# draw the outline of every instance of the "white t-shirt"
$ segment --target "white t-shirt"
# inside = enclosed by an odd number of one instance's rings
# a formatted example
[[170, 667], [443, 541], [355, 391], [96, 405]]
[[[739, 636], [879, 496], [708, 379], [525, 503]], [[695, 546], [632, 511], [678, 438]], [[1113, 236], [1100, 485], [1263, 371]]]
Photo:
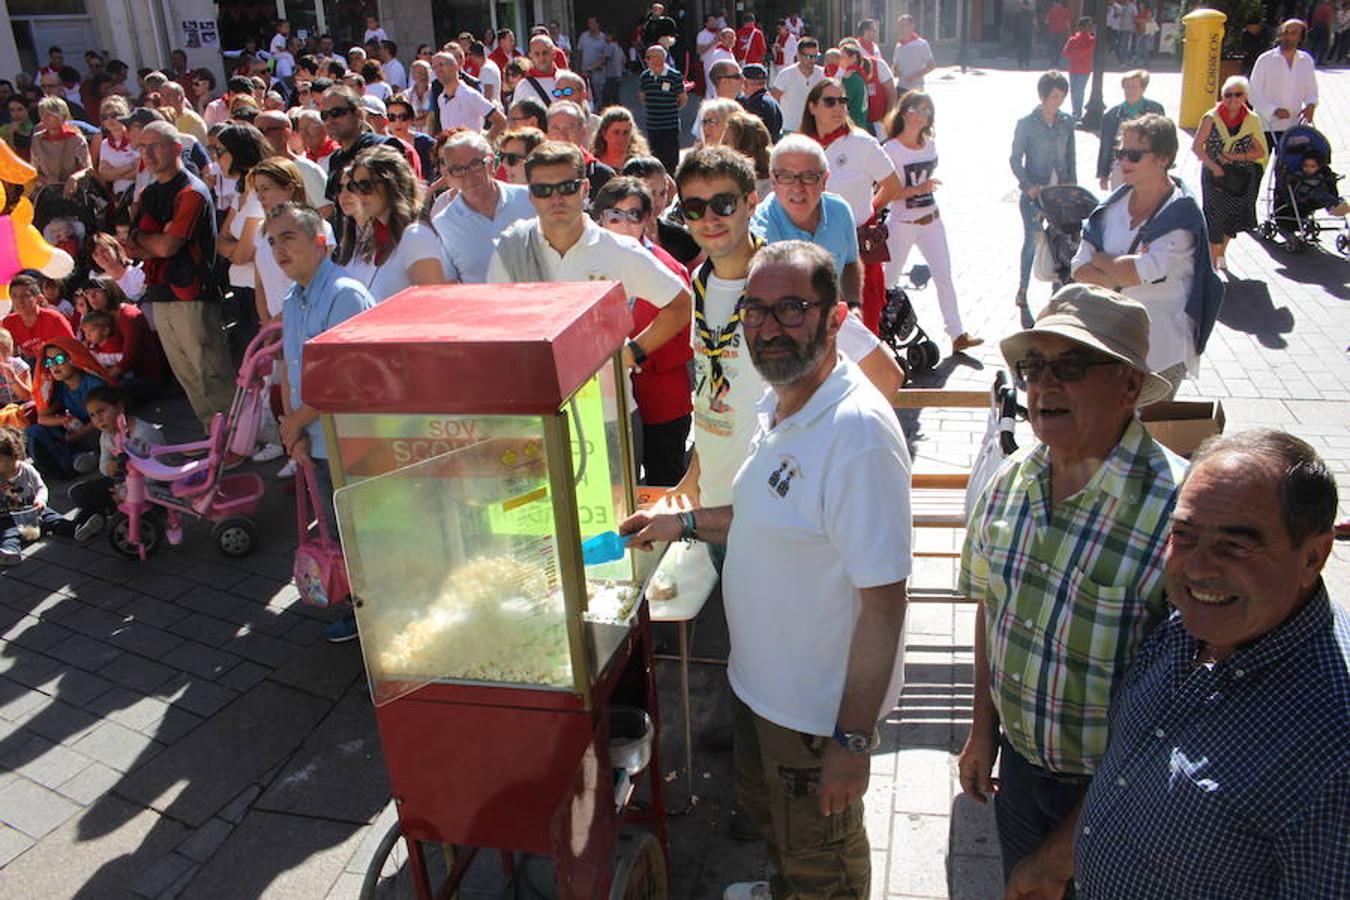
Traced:
[[120, 277], [116, 279], [118, 285], [130, 300], [139, 300], [144, 293], [146, 277], [143, 270], [138, 263], [128, 266]]
[[485, 58], [478, 76], [483, 88], [483, 95], [492, 101], [495, 107], [501, 108], [501, 83], [502, 79], [500, 67], [493, 60]]
[[274, 33], [269, 42], [269, 55], [274, 57], [280, 53], [285, 52], [288, 44], [289, 36], [278, 33]]
[[274, 65], [273, 69], [274, 83], [283, 81], [285, 79], [294, 75], [296, 67], [293, 55], [287, 51], [273, 54], [273, 59]]
[[782, 96], [778, 101], [782, 112], [784, 133], [798, 131], [801, 125], [806, 99], [812, 87], [824, 79], [824, 69], [818, 65], [814, 66], [810, 75], [803, 75], [798, 66], [794, 65], [782, 69], [775, 78], [772, 86], [776, 90], [782, 92]]
[[825, 150], [829, 165], [829, 190], [843, 197], [849, 203], [856, 224], [862, 225], [873, 217], [872, 201], [874, 185], [897, 173], [890, 158], [873, 137], [866, 132], [855, 130], [849, 134], [833, 141]]
[[[554, 74], [548, 76], [532, 73], [530, 77], [521, 79], [517, 84], [513, 97], [513, 103], [525, 97], [532, 97], [538, 100], [546, 108], [554, 102], [552, 91], [556, 83], [556, 76], [561, 70], [555, 69]], [[537, 82], [542, 91], [536, 90], [533, 82]]]
[[484, 118], [496, 107], [479, 92], [461, 81], [453, 95], [443, 90], [437, 100], [440, 127], [442, 131], [462, 127], [477, 131], [482, 131]]
[[[293, 280], [285, 274], [276, 261], [270, 244], [264, 239], [259, 239], [254, 262], [258, 278], [264, 292], [268, 313], [274, 317], [279, 317], [282, 312], [286, 295], [294, 284]], [[325, 241], [329, 247], [337, 246], [331, 227], [325, 220], [322, 225]]]
[[[99, 153], [99, 163], [105, 162], [112, 166], [122, 167], [139, 161], [139, 154], [128, 139], [121, 148], [115, 146], [109, 137], [100, 142]], [[119, 178], [114, 181], [112, 186], [114, 193], [120, 193], [133, 184], [135, 178]]]
[[712, 82], [711, 77], [713, 65], [720, 61], [727, 60], [735, 61], [735, 57], [732, 51], [727, 49], [719, 44], [703, 56], [705, 83], [705, 96], [710, 97], [715, 94], [715, 87]]
[[797, 48], [800, 40], [798, 36], [789, 32], [783, 43], [783, 66], [794, 66], [797, 61]]
[[[768, 386], [752, 364], [744, 344], [744, 332], [738, 325], [735, 337], [718, 357], [728, 386], [716, 400], [711, 396], [712, 360], [696, 331], [691, 331], [694, 367], [694, 411], [695, 443], [700, 465], [699, 486], [702, 506], [721, 506], [732, 502], [732, 485], [735, 474], [745, 460], [756, 428], [755, 408]], [[745, 279], [723, 280], [712, 274], [708, 280], [704, 313], [706, 321], [716, 340], [728, 323], [744, 288]], [[854, 362], [860, 361], [881, 344], [856, 316], [849, 315], [837, 338], [839, 351]]]
[[366, 44], [373, 40], [383, 41], [388, 39], [386, 31], [381, 27], [376, 27], [378, 28], [365, 30], [362, 43]]
[[[1139, 256], [1136, 265], [1141, 284], [1120, 289], [1120, 293], [1139, 301], [1147, 310], [1150, 322], [1147, 364], [1152, 371], [1158, 372], [1184, 361], [1191, 375], [1198, 373], [1198, 357], [1194, 348], [1193, 327], [1185, 309], [1194, 280], [1194, 239], [1185, 229], [1176, 229], [1135, 250]], [[1129, 193], [1107, 208], [1103, 216], [1103, 251], [1115, 255], [1127, 254], [1138, 230], [1130, 228]], [[1071, 264], [1072, 272], [1091, 261], [1095, 249], [1088, 241], [1083, 240]], [[1178, 201], [1183, 195], [1174, 189], [1163, 209]]]
[[[767, 393], [757, 408], [756, 431], [748, 458], [736, 476], [723, 589], [731, 645], [728, 673], [733, 691], [758, 715], [795, 732], [827, 736], [833, 734], [846, 680], [852, 640], [861, 611], [861, 590], [898, 583], [911, 575], [910, 459], [904, 435], [893, 410], [856, 367], [842, 359], [801, 410], [773, 426], [776, 395]], [[875, 722], [893, 708], [903, 688], [903, 632], [880, 709], [875, 711]]]
[[[243, 195], [235, 195], [232, 204], [237, 211], [230, 224], [229, 234], [236, 239], [242, 238], [246, 222], [251, 219], [259, 220], [253, 225], [255, 249], [258, 242], [258, 229], [264, 214], [261, 206], [252, 190]], [[231, 286], [250, 289], [254, 288], [254, 264], [250, 262], [241, 264], [232, 262], [229, 269], [229, 282]]]
[[[883, 148], [899, 175], [903, 187], [912, 188], [932, 178], [938, 161], [935, 143], [932, 139], [926, 140], [923, 147], [916, 150], [905, 146], [897, 137], [884, 143]], [[894, 200], [890, 205], [889, 220], [895, 222], [911, 222], [931, 215], [936, 209], [936, 203], [932, 192]]]
[[302, 154], [291, 159], [300, 171], [305, 188], [306, 202], [312, 207], [317, 209], [330, 204], [325, 194], [328, 174], [327, 169]]
[[393, 95], [393, 91], [389, 84], [383, 81], [376, 81], [365, 84], [364, 95], [374, 96], [386, 103]]
[[[537, 218], [519, 222], [507, 229], [497, 247], [508, 241], [524, 241], [529, 231], [534, 231], [541, 248], [545, 280], [558, 282], [608, 280], [620, 281], [629, 297], [641, 297], [657, 308], [665, 307], [686, 289], [682, 280], [633, 238], [607, 231], [586, 216], [582, 237], [562, 256], [542, 238]], [[515, 280], [510, 276], [498, 248], [489, 262], [486, 283], [511, 283]]]
[[718, 44], [719, 36], [718, 32], [710, 29], [705, 28], [700, 31], [696, 37], [696, 49], [704, 63], [706, 72], [707, 60], [707, 54]]
[[406, 87], [408, 83], [408, 78], [406, 70], [402, 63], [397, 58], [391, 58], [388, 62], [382, 64], [385, 81], [394, 88], [400, 90]]
[[345, 266], [347, 273], [365, 285], [377, 302], [382, 302], [402, 290], [412, 285], [408, 272], [412, 265], [424, 259], [435, 259], [444, 267], [440, 243], [433, 229], [427, 224], [416, 222], [407, 227], [394, 251], [382, 265], [376, 266], [373, 261], [352, 261]]
[[893, 54], [892, 67], [897, 83], [897, 91], [902, 93], [911, 89], [923, 89], [923, 78], [920, 74], [929, 63], [936, 62], [930, 46], [925, 38], [917, 37], [908, 43], [896, 43]]

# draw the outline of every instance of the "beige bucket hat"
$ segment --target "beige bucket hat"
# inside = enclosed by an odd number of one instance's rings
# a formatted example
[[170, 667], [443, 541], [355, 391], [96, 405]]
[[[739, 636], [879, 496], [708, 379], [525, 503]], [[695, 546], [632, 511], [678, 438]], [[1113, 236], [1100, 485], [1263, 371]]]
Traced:
[[1000, 342], [1000, 349], [1010, 368], [1025, 357], [1035, 336], [1041, 334], [1055, 334], [1121, 361], [1146, 375], [1137, 405], [1144, 406], [1167, 397], [1173, 389], [1167, 380], [1149, 370], [1147, 363], [1150, 324], [1147, 311], [1140, 303], [1114, 291], [1094, 285], [1070, 284], [1058, 291], [1039, 314], [1033, 327], [1011, 335]]

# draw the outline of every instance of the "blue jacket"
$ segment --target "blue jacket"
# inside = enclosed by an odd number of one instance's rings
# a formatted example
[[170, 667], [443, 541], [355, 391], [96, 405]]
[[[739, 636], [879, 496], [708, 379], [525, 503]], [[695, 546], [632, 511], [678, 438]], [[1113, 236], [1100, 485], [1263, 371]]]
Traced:
[[[1170, 204], [1142, 226], [1139, 235], [1139, 244], [1146, 244], [1171, 231], [1183, 229], [1193, 236], [1194, 279], [1185, 309], [1195, 326], [1195, 348], [1197, 353], [1202, 353], [1217, 320], [1224, 298], [1224, 284], [1212, 268], [1205, 217], [1193, 194], [1175, 177], [1173, 181], [1182, 198]], [[1133, 188], [1123, 184], [1088, 216], [1083, 238], [1100, 251], [1104, 244], [1102, 219], [1107, 208], [1122, 198]]]

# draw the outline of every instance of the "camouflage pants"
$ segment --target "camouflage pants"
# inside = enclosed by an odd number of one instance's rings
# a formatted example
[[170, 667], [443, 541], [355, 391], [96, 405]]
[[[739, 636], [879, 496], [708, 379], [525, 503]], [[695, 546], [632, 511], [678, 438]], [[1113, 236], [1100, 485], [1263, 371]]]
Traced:
[[830, 738], [792, 731], [758, 716], [733, 694], [731, 698], [737, 799], [766, 837], [775, 871], [770, 882], [773, 900], [866, 900], [870, 895], [870, 853], [864, 825], [862, 800], [855, 801], [843, 813], [827, 817], [820, 813], [817, 797], [823, 751]]

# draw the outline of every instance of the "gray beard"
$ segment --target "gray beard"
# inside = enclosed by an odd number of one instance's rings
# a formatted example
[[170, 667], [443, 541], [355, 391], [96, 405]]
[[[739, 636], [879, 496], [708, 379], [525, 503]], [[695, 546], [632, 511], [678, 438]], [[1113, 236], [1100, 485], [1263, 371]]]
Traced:
[[783, 386], [791, 384], [807, 376], [817, 368], [827, 351], [827, 342], [822, 334], [817, 334], [807, 347], [799, 349], [794, 347], [793, 355], [771, 359], [760, 359], [754, 345], [750, 349], [751, 360], [755, 369], [770, 386]]

